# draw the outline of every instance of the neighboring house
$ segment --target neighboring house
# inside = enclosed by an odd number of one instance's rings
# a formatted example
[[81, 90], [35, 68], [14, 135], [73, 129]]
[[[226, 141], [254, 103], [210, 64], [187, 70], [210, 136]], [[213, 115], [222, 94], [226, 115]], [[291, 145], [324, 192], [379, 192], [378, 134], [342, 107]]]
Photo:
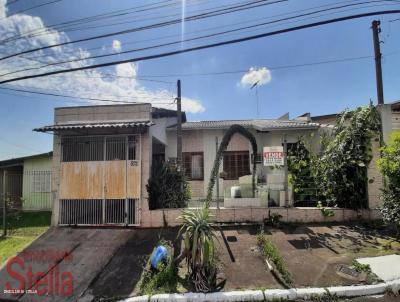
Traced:
[[[141, 216], [148, 212], [146, 185], [150, 175], [151, 161], [165, 153], [165, 147], [168, 143], [166, 129], [177, 122], [176, 111], [152, 108], [150, 104], [133, 104], [131, 105], [117, 105], [56, 108], [54, 125], [39, 128], [34, 131], [54, 133], [52, 189], [54, 195], [53, 224], [68, 225], [72, 224], [93, 225], [123, 224], [128, 225], [139, 225]], [[186, 121], [186, 117], [183, 112], [181, 120]]]
[[26, 211], [32, 211], [51, 210], [52, 206], [51, 185], [52, 152], [51, 152], [0, 161], [0, 194], [3, 194], [3, 188], [5, 184], [7, 197], [12, 200], [15, 207]]
[[[53, 224], [68, 225], [107, 225], [111, 224], [136, 225], [149, 225], [149, 221], [152, 217], [148, 207], [146, 185], [150, 175], [152, 160], [176, 160], [176, 111], [154, 108], [149, 104], [123, 105], [92, 106], [55, 108], [55, 124], [35, 129], [39, 132], [54, 132], [52, 191], [54, 197]], [[204, 198], [208, 181], [216, 153], [216, 137], [220, 143], [225, 131], [233, 124], [242, 125], [255, 135], [258, 145], [258, 155], [253, 155], [248, 141], [240, 135], [235, 135], [227, 148], [220, 170], [226, 172], [226, 178], [220, 181], [219, 198], [223, 197], [232, 185], [237, 184], [240, 177], [251, 173], [251, 163], [253, 159], [257, 161], [258, 181], [276, 189], [276, 193], [284, 189], [284, 169], [264, 167], [261, 161], [264, 146], [281, 146], [285, 144], [289, 148], [298, 141], [300, 136], [304, 136], [313, 149], [318, 150], [319, 135], [322, 130], [320, 125], [305, 118], [289, 120], [287, 114], [279, 119], [255, 120], [186, 122], [186, 117], [183, 112], [183, 165], [191, 186], [193, 199]], [[277, 201], [275, 205], [279, 206], [279, 196], [274, 196]]]

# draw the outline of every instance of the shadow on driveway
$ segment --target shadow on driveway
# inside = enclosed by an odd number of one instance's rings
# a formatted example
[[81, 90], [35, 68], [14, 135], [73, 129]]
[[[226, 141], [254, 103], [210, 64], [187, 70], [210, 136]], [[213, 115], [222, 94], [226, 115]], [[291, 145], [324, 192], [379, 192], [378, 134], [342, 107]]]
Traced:
[[[0, 300], [17, 301], [62, 301], [90, 301], [90, 297], [97, 296], [110, 297], [130, 295], [139, 279], [146, 258], [160, 239], [175, 240], [177, 233], [177, 229], [148, 229], [88, 228], [51, 228], [17, 256], [23, 262], [12, 264], [12, 270], [20, 276], [20, 280], [8, 273], [6, 265], [0, 272]], [[34, 277], [28, 282], [29, 269], [35, 274], [42, 271], [43, 275], [40, 280], [44, 284], [38, 289], [47, 289], [50, 294], [40, 296], [36, 293], [12, 295], [4, 292], [7, 282], [14, 288], [19, 288], [21, 283], [25, 281], [25, 289], [35, 289], [35, 282]], [[62, 286], [68, 280], [68, 276], [72, 276], [72, 295], [66, 295], [68, 287], [64, 287], [64, 292]]]

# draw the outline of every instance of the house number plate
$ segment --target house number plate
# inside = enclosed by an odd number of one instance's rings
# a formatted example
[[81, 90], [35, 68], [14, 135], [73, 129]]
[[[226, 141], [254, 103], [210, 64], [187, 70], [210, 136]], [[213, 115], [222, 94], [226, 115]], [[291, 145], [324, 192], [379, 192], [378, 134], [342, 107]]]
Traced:
[[131, 161], [130, 162], [130, 166], [138, 166], [139, 165], [138, 161], [134, 160], [133, 160]]

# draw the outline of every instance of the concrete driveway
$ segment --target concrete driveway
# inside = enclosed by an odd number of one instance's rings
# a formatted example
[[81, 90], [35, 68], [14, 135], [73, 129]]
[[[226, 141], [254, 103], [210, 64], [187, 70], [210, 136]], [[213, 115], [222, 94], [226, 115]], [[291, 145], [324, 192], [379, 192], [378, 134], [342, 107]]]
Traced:
[[[23, 301], [91, 301], [95, 297], [108, 297], [127, 296], [132, 295], [146, 259], [160, 238], [175, 240], [177, 233], [177, 229], [125, 229], [111, 228], [107, 229], [91, 228], [51, 228], [17, 256], [9, 270], [6, 265], [0, 272], [0, 300]], [[23, 282], [25, 289], [32, 289], [31, 293], [4, 293], [7, 284], [16, 290]], [[41, 296], [42, 292], [48, 292]]]

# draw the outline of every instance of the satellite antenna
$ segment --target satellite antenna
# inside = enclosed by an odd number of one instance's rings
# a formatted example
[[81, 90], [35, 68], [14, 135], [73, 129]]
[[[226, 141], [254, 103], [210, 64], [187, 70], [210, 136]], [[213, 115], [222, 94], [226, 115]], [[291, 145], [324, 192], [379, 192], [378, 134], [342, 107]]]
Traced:
[[256, 96], [256, 109], [257, 119], [259, 116], [259, 104], [258, 89], [258, 83], [261, 81], [258, 81], [254, 83], [250, 88], [250, 90], [254, 88], [256, 88], [255, 92]]

